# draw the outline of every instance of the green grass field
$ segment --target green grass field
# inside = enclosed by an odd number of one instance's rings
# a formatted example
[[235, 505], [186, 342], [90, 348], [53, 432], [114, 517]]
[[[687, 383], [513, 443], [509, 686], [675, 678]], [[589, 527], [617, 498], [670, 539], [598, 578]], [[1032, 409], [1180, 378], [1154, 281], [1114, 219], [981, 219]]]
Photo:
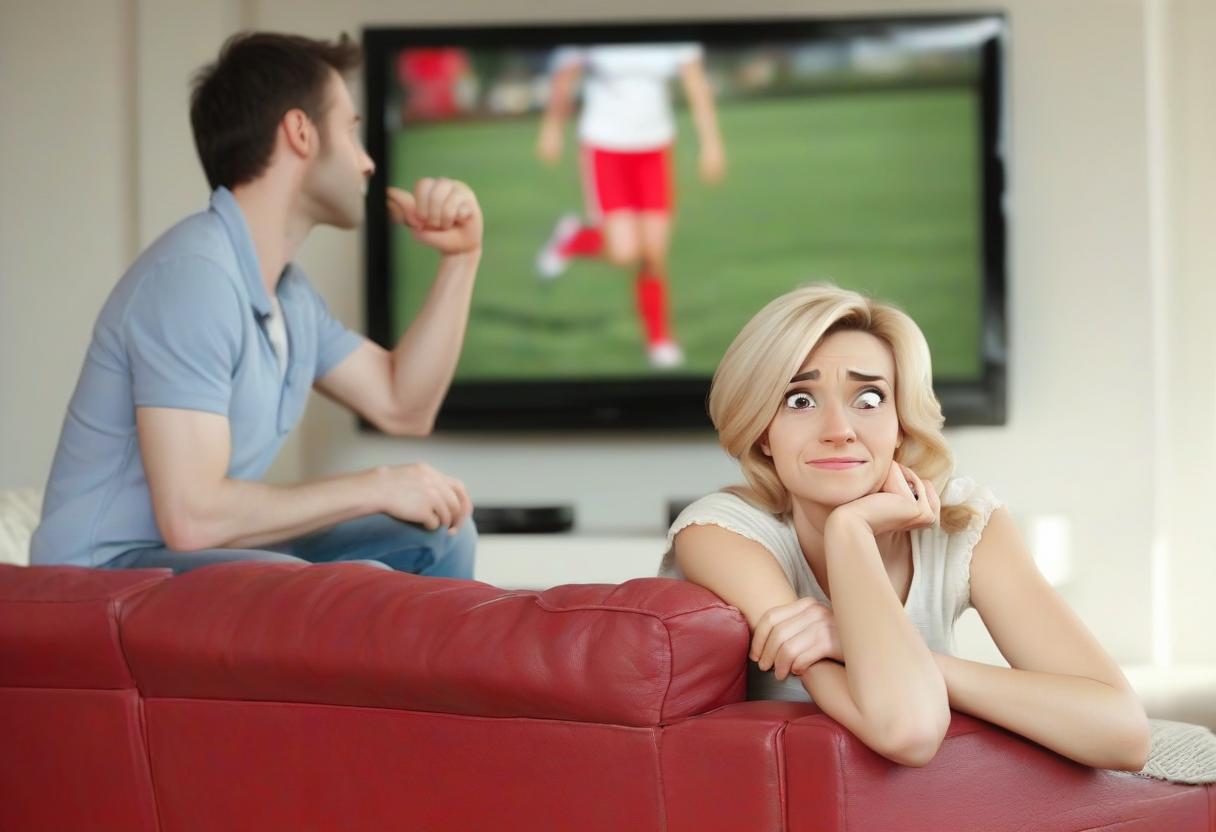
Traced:
[[[979, 374], [980, 302], [980, 228], [975, 96], [969, 90], [938, 90], [871, 93], [737, 103], [718, 111], [729, 163], [726, 182], [712, 189], [697, 179], [695, 130], [682, 113], [676, 152], [676, 215], [669, 274], [675, 330], [688, 358], [679, 375], [708, 376], [743, 323], [770, 299], [797, 285], [825, 278], [896, 303], [920, 323], [931, 345], [937, 379], [969, 379]], [[539, 281], [533, 259], [560, 214], [581, 210], [583, 202], [577, 171], [577, 146], [571, 130], [562, 166], [547, 169], [532, 155], [538, 125], [532, 121], [418, 127], [394, 137], [389, 178], [401, 187], [424, 175], [466, 180], [477, 192], [486, 216], [485, 248], [457, 379], [635, 377], [654, 373], [646, 363], [640, 325], [635, 314], [631, 273], [595, 260], [577, 259], [557, 281]], [[397, 269], [393, 328], [400, 334], [419, 307], [433, 277], [437, 257], [397, 228], [393, 241]]]

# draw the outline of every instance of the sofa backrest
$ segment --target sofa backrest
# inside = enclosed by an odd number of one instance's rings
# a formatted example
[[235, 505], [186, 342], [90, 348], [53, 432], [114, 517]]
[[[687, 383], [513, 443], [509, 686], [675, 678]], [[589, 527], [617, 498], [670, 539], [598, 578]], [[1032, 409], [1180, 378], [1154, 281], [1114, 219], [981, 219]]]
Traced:
[[476, 582], [420, 577], [352, 564], [319, 565], [232, 563], [195, 570], [146, 592], [123, 610], [121, 642], [144, 697], [310, 702], [499, 717], [531, 717], [651, 727], [744, 699], [748, 627], [739, 612], [699, 586], [669, 579], [639, 579], [619, 585], [568, 585], [545, 591], [507, 591]]
[[124, 605], [169, 577], [168, 570], [109, 571], [74, 567], [21, 567], [0, 564], [0, 739], [0, 829], [154, 830], [158, 828], [144, 735], [142, 703], [123, 654], [118, 625]]

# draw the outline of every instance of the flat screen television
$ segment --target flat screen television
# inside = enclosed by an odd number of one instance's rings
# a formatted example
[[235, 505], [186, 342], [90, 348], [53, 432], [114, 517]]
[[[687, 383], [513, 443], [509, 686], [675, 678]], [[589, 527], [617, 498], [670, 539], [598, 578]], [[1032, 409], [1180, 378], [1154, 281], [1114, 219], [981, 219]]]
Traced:
[[438, 258], [386, 218], [385, 186], [409, 187], [421, 176], [455, 177], [473, 186], [486, 214], [484, 249], [461, 359], [437, 428], [507, 429], [686, 428], [710, 425], [704, 404], [715, 365], [746, 320], [776, 295], [808, 282], [829, 281], [896, 303], [921, 324], [934, 356], [934, 382], [949, 425], [1003, 424], [1005, 416], [1006, 316], [1004, 111], [1001, 79], [1006, 25], [999, 13], [924, 17], [365, 29], [367, 146], [378, 166], [370, 187], [366, 237], [366, 321], [368, 336], [390, 348], [412, 320], [429, 290]]

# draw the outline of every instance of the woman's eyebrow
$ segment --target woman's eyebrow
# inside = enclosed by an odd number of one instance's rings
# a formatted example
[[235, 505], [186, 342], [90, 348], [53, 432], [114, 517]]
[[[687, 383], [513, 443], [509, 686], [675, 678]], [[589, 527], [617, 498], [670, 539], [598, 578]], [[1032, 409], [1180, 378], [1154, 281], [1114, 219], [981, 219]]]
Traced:
[[[872, 382], [877, 381], [888, 383], [884, 376], [868, 374], [853, 370], [849, 370], [847, 374], [851, 380]], [[788, 382], [791, 384], [807, 380], [818, 380], [820, 376], [820, 370], [810, 370], [810, 371], [796, 375]]]

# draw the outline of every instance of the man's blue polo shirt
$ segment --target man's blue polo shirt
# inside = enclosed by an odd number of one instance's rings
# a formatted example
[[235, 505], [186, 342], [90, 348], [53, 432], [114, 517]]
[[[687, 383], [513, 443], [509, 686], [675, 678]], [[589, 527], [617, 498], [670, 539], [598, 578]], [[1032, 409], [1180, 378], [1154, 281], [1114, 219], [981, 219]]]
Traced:
[[231, 449], [228, 477], [255, 481], [263, 476], [304, 409], [311, 386], [364, 341], [337, 321], [299, 268], [289, 264], [276, 288], [288, 335], [288, 365], [284, 377], [264, 325], [272, 310], [248, 227], [233, 195], [222, 186], [213, 193], [209, 210], [190, 217], [173, 227], [143, 252], [112, 291], [97, 320], [78, 383], [70, 402], [48, 482], [41, 523], [30, 542], [32, 563], [98, 566], [131, 549], [164, 545], [156, 525], [136, 431], [136, 407], [158, 407], [205, 411], [227, 416], [230, 425]]

